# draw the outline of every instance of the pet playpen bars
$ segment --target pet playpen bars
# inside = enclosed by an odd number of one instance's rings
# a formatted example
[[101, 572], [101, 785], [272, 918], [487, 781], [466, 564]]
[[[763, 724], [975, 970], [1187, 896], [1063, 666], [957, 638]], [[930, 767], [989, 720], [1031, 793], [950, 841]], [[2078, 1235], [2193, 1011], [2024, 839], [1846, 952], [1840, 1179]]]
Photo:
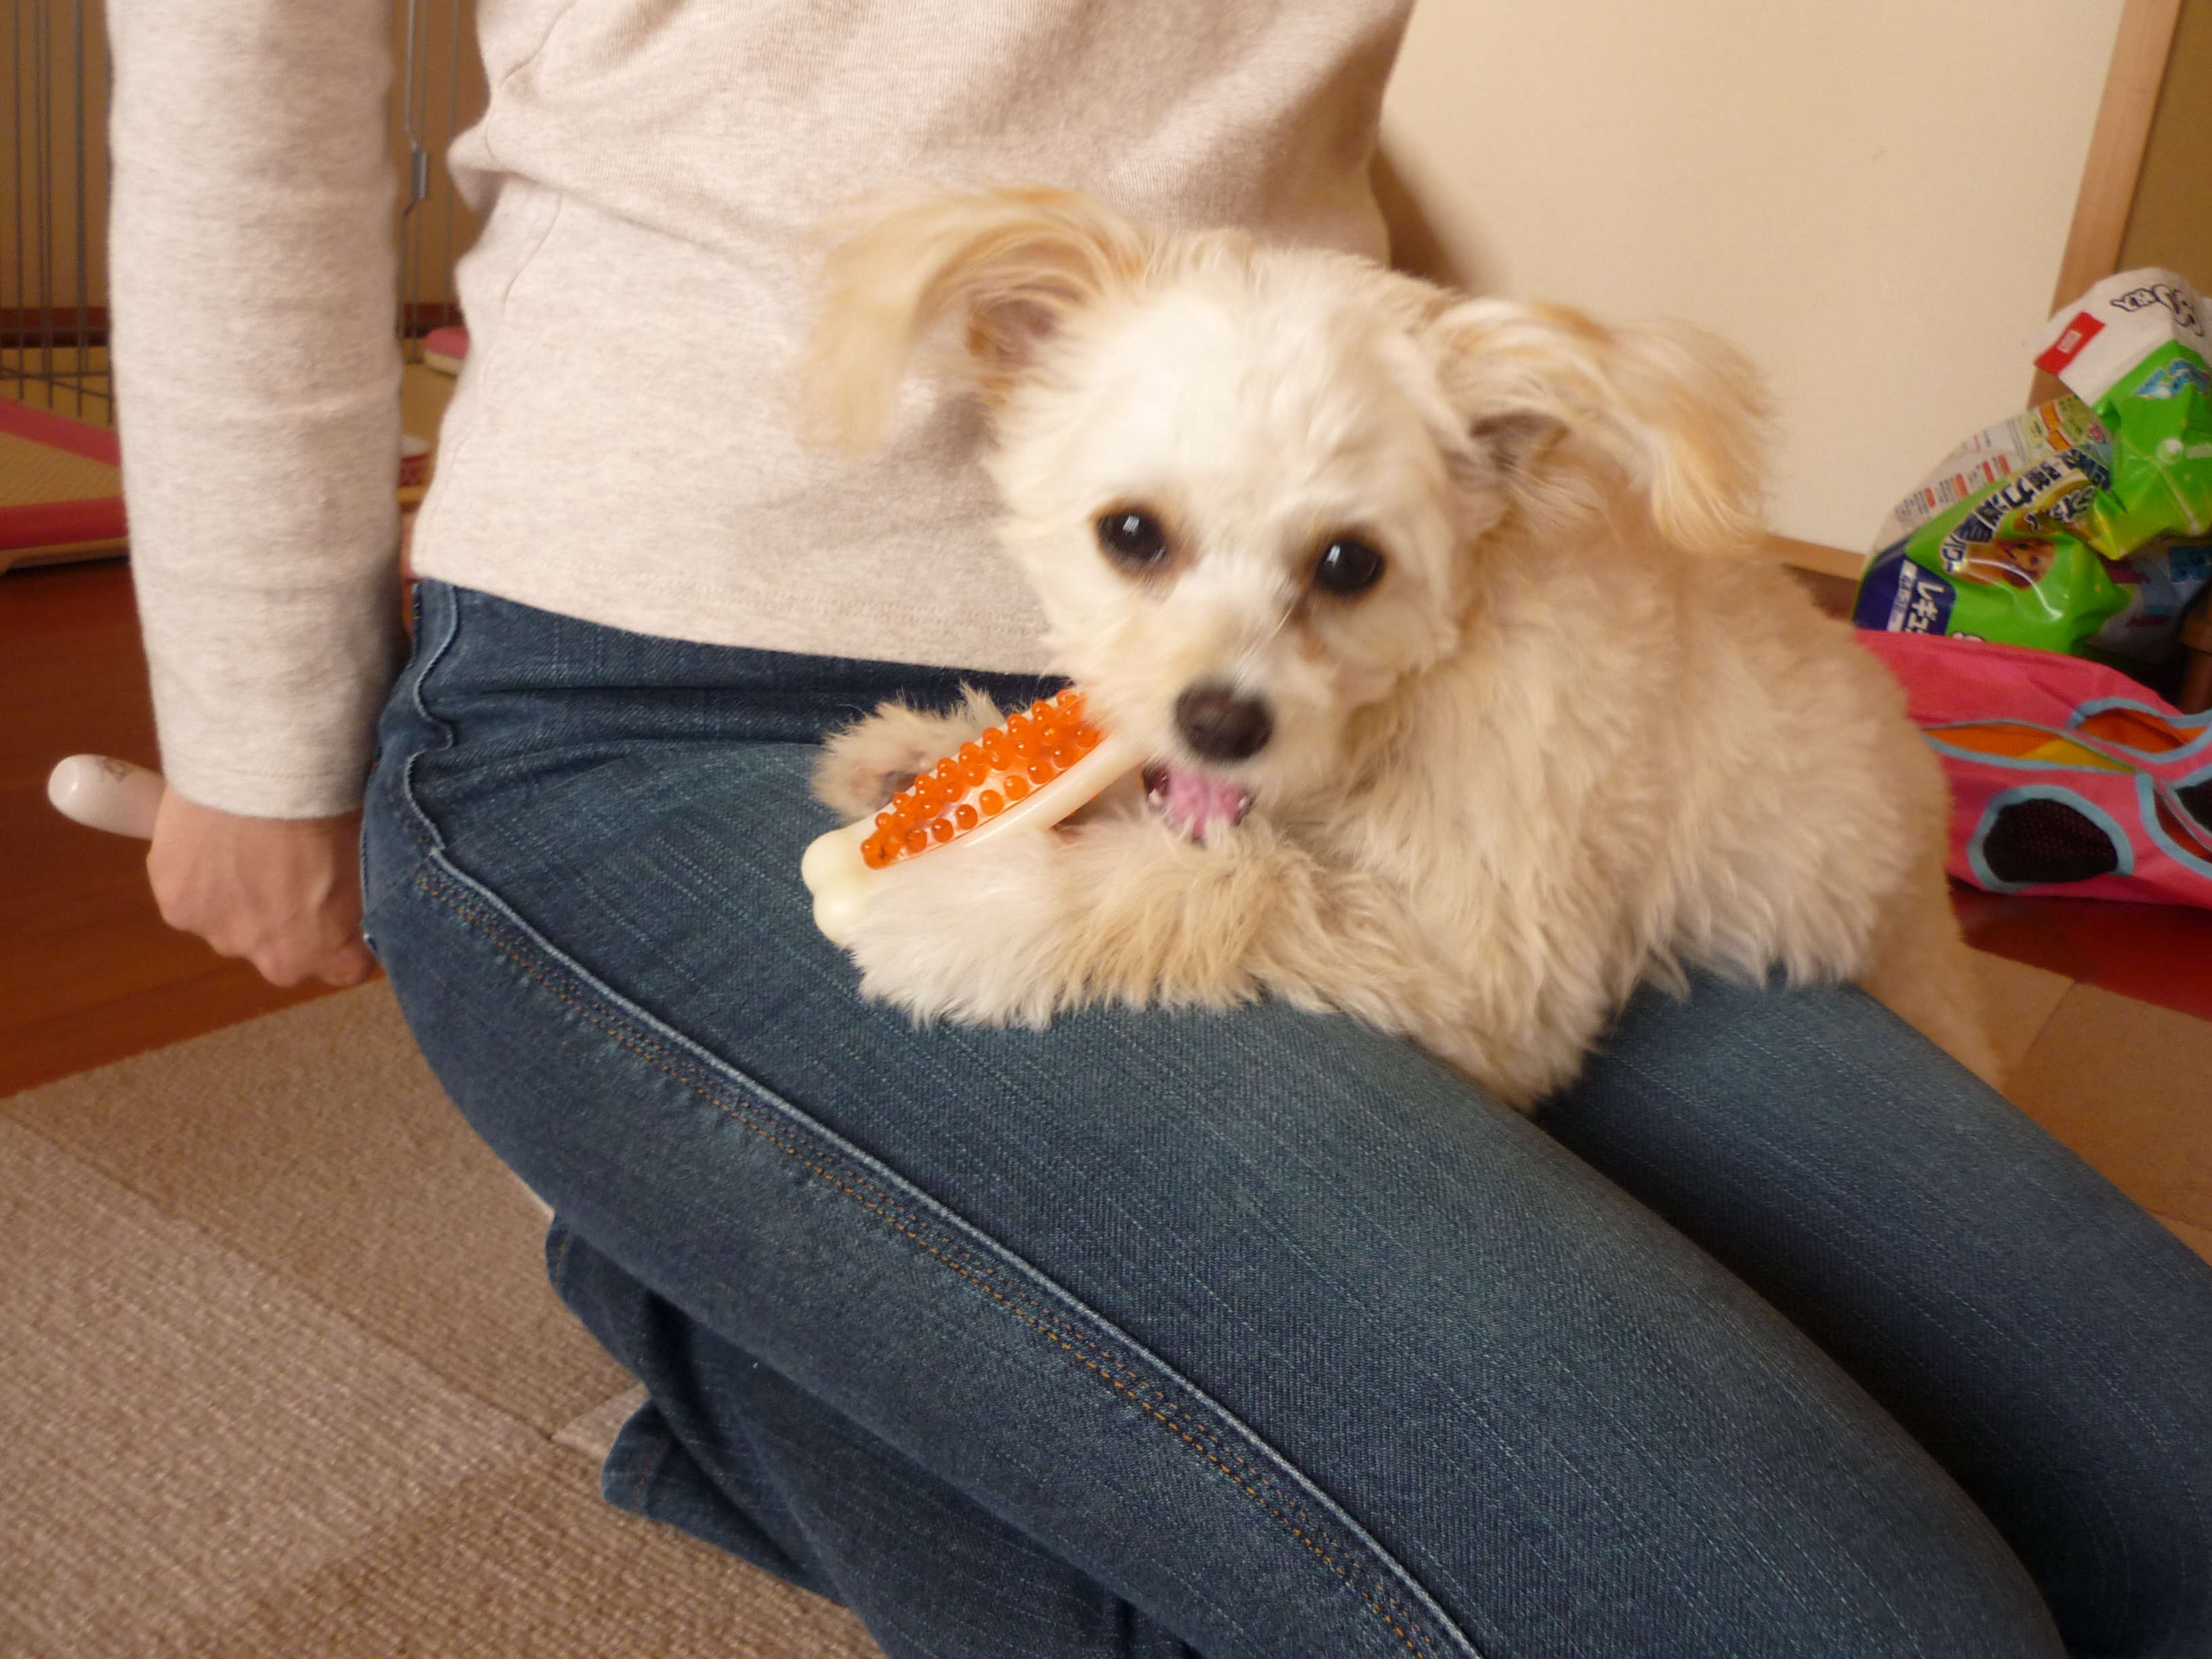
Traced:
[[[105, 30], [97, 0], [8, 0], [8, 217], [0, 226], [0, 393], [102, 425], [112, 425], [113, 406], [106, 362], [105, 216], [107, 171]], [[474, 85], [465, 52], [474, 8], [472, 0], [398, 0], [394, 21], [399, 60], [393, 115], [404, 169], [398, 235], [401, 269], [397, 332], [404, 339], [458, 318], [449, 286], [460, 215], [442, 165], [443, 151], [464, 124], [464, 82]], [[443, 131], [434, 131], [434, 102], [443, 101]]]

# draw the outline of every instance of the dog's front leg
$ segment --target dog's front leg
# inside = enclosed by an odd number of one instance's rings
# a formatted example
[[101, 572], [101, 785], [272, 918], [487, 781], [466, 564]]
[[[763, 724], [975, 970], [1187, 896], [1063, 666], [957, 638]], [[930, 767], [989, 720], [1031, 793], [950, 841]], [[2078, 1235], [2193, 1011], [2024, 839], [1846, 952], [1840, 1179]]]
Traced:
[[972, 686], [965, 686], [961, 705], [944, 711], [919, 711], [896, 701], [883, 702], [873, 714], [830, 736], [813, 771], [814, 794], [848, 821], [874, 814], [925, 770], [1001, 720], [1000, 712], [989, 697]]
[[927, 1019], [1042, 1026], [1056, 1013], [1097, 1002], [1229, 1008], [1266, 992], [1305, 1008], [1348, 1012], [1384, 1030], [1413, 1036], [1506, 1103], [1524, 1109], [1571, 1079], [1614, 1003], [1594, 962], [1583, 975], [1556, 975], [1540, 951], [1494, 948], [1474, 961], [1453, 960], [1393, 892], [1352, 873], [1321, 866], [1294, 844], [1251, 824], [1201, 846], [1148, 818], [1114, 820], [927, 854], [884, 872], [850, 942], [866, 994]]
[[1259, 988], [1252, 968], [1284, 885], [1302, 879], [1303, 856], [1268, 836], [1242, 834], [1213, 847], [1194, 844], [1153, 820], [1129, 818], [1093, 823], [1071, 831], [1024, 834], [924, 856], [884, 872], [850, 942], [866, 995], [908, 1010], [919, 1018], [1042, 1026], [1056, 1012], [1096, 1002], [1228, 1006], [1252, 999]]

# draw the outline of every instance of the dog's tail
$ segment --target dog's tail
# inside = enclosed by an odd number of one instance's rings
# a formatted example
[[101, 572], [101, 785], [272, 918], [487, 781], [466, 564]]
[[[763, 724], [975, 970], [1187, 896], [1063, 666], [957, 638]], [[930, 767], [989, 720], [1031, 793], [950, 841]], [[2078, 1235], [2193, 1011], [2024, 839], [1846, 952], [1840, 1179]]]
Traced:
[[1503, 428], [1572, 432], [1589, 440], [1624, 469], [1648, 504], [1653, 524], [1669, 541], [1699, 552], [1739, 553], [1751, 547], [1759, 532], [1770, 411], [1755, 371], [1742, 354], [1717, 337], [1686, 323], [1660, 322], [1609, 327], [1568, 307], [1485, 299], [1459, 301], [1441, 312], [1435, 323], [1446, 391], [1475, 433]]
[[1001, 394], [1042, 340], [1074, 309], [1140, 280], [1152, 255], [1152, 243], [1133, 223], [1097, 202], [1070, 191], [1029, 189], [910, 191], [866, 198], [830, 223], [817, 317], [801, 362], [801, 393], [811, 439], [854, 448], [866, 448], [878, 434], [912, 355], [939, 324], [957, 319], [963, 327], [945, 370], [976, 386], [988, 399]]

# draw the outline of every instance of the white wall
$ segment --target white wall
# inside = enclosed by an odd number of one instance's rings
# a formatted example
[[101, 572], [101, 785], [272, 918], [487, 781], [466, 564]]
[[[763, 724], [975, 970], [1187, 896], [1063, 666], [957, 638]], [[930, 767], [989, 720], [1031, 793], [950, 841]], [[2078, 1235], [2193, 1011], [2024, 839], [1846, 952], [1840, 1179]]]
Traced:
[[1770, 521], [1781, 534], [1863, 551], [1886, 509], [1960, 438], [2024, 406], [2032, 368], [2020, 344], [2045, 318], [2118, 21], [2121, 0], [1419, 0], [1384, 111], [1385, 149], [1465, 281], [1485, 291], [1572, 302], [1611, 317], [1678, 315], [1719, 330], [1754, 356], [1779, 398], [1783, 433]]

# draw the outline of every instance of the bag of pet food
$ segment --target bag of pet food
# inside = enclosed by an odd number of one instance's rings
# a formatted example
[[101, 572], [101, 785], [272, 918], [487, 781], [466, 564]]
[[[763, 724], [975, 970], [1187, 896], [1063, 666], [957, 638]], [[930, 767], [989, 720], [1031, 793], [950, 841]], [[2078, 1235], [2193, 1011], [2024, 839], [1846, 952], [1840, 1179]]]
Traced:
[[2094, 287], [2076, 306], [2062, 310], [2032, 344], [2037, 367], [2057, 376], [2094, 410], [2112, 437], [2102, 516], [2124, 553], [2160, 537], [2203, 537], [2212, 532], [2212, 370], [2209, 370], [2203, 301], [2185, 278], [2154, 267], [2117, 275]]
[[2212, 907], [2212, 713], [2185, 716], [2114, 668], [2041, 650], [1868, 630], [1858, 636], [1904, 685], [1911, 714], [1942, 761], [1954, 799], [1948, 866], [1951, 875], [1990, 891], [2043, 893]]
[[1864, 629], [1966, 636], [2064, 651], [2076, 651], [2128, 602], [2106, 567], [2106, 556], [2120, 551], [2102, 517], [2102, 491], [2110, 478], [2111, 438], [2083, 402], [2070, 396], [2051, 400], [1966, 440], [1891, 512], [1862, 578], [1853, 618]]
[[[1854, 617], [1863, 629], [1958, 635], [2077, 653], [2100, 649], [2140, 657], [2143, 647], [2168, 648], [2197, 564], [2187, 550], [2212, 531], [2212, 374], [2207, 374], [2202, 302], [2186, 282], [2169, 272], [2147, 269], [2110, 278], [2054, 319], [2033, 345], [2039, 366], [2057, 374], [2073, 392], [1966, 441], [1890, 514], [1863, 578]], [[2136, 555], [2129, 568], [2108, 562]]]

